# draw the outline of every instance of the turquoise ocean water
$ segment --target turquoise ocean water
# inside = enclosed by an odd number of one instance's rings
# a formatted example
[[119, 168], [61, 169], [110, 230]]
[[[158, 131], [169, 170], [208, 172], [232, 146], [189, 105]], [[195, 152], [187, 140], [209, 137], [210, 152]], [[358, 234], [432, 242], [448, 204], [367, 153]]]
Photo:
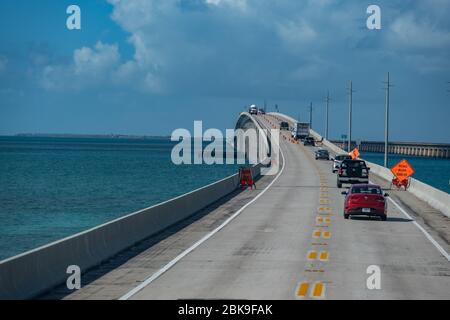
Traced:
[[[398, 155], [389, 155], [389, 167], [391, 167], [403, 159], [408, 161], [415, 171], [414, 178], [450, 194], [450, 159], [443, 159], [419, 157]], [[378, 153], [373, 153], [361, 152], [361, 158], [374, 163], [382, 165], [384, 164], [384, 154]]]
[[0, 260], [23, 252], [87, 229], [138, 210], [164, 201], [221, 179], [237, 172], [238, 165], [193, 165], [177, 166], [172, 163], [170, 158], [173, 142], [162, 138], [134, 140], [124, 139], [5, 137], [0, 137]]

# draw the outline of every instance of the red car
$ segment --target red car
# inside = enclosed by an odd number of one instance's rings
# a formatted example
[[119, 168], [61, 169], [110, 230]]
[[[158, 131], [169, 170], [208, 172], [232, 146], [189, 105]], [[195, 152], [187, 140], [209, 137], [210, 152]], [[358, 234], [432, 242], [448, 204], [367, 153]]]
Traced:
[[350, 188], [348, 192], [342, 192], [342, 194], [346, 195], [344, 207], [344, 218], [347, 219], [352, 215], [379, 216], [383, 222], [387, 220], [387, 203], [386, 199], [389, 195], [383, 192], [380, 186], [371, 184], [355, 184]]

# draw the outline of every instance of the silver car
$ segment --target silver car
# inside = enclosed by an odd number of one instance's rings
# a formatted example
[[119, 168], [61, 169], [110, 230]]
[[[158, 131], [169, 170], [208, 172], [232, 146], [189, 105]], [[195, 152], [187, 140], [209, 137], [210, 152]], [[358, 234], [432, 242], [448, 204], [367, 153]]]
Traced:
[[332, 172], [334, 173], [338, 171], [343, 160], [351, 160], [352, 158], [350, 155], [346, 154], [339, 154], [341, 155], [337, 155], [333, 158], [330, 159], [334, 162], [333, 163]]

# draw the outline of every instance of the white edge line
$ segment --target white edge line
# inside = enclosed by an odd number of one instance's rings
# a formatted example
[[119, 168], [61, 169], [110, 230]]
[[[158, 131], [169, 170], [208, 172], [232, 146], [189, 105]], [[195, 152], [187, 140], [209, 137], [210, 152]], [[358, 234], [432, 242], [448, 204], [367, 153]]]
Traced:
[[152, 275], [145, 280], [139, 285], [118, 299], [121, 300], [127, 300], [150, 284], [171, 268], [182, 259], [218, 232], [222, 229], [227, 225], [239, 215], [249, 206], [253, 203], [267, 191], [278, 179], [282, 173], [284, 169], [285, 165], [285, 160], [284, 155], [280, 146], [279, 150], [283, 159], [283, 165], [280, 171], [273, 181], [253, 199], [242, 207], [219, 226], [199, 240], [190, 247], [176, 257]]
[[391, 198], [390, 197], [388, 198], [408, 219], [412, 220], [413, 223], [426, 237], [438, 250], [447, 260], [448, 261], [450, 261], [450, 256], [445, 250], [420, 224], [416, 221], [395, 201]]

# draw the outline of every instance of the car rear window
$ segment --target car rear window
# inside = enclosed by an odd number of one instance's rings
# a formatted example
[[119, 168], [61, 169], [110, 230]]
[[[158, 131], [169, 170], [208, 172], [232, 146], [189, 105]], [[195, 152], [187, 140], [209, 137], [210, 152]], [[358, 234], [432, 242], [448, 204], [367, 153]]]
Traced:
[[366, 165], [364, 161], [345, 161], [342, 163], [342, 167], [347, 168], [345, 167], [354, 168], [366, 168]]
[[381, 195], [382, 193], [382, 191], [380, 187], [374, 186], [353, 186], [351, 190], [351, 193], [356, 194], [370, 194]]
[[351, 156], [347, 155], [337, 155], [335, 159], [340, 161], [348, 159], [351, 159]]

